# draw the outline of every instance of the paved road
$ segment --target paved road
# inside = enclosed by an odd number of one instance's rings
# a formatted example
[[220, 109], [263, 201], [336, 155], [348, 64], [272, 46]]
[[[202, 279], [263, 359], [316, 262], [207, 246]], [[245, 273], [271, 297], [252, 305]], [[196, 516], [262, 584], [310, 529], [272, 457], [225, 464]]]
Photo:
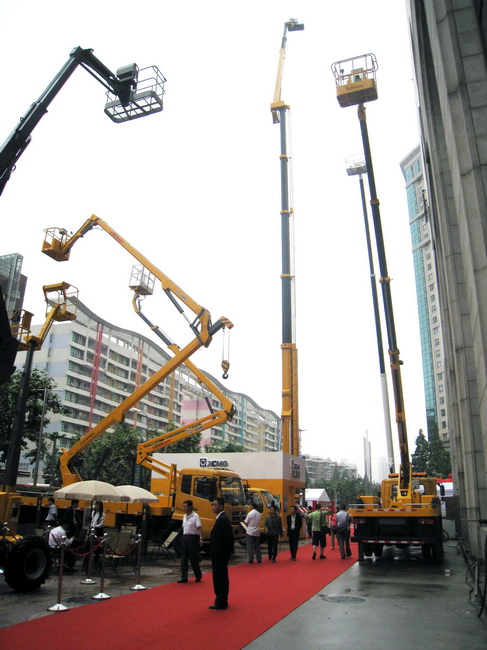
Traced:
[[[303, 646], [312, 650], [328, 646], [336, 650], [355, 648], [362, 650], [410, 650], [414, 645], [435, 650], [474, 650], [487, 648], [487, 611], [479, 620], [469, 600], [469, 586], [465, 583], [466, 565], [454, 541], [446, 544], [445, 563], [440, 566], [424, 561], [419, 553], [394, 553], [392, 549], [385, 550], [381, 560], [368, 559], [362, 564], [357, 563], [322, 590], [246, 647], [250, 650], [277, 648], [284, 650]], [[32, 593], [15, 593], [0, 579], [0, 626], [4, 627], [46, 615], [59, 616], [46, 610], [57, 603], [58, 576], [53, 575], [42, 588]], [[96, 586], [81, 585], [84, 574], [77, 573], [64, 578], [61, 602], [70, 607], [96, 602], [92, 597], [100, 592], [99, 575], [94, 575]], [[160, 559], [155, 563], [144, 563], [141, 570], [141, 583], [148, 588], [177, 580], [180, 574], [179, 564]], [[104, 591], [112, 597], [129, 593], [137, 578], [129, 567], [121, 566], [117, 573], [107, 570]], [[245, 550], [238, 545], [231, 565], [246, 561]], [[203, 573], [211, 571], [210, 561], [204, 558], [202, 565]]]

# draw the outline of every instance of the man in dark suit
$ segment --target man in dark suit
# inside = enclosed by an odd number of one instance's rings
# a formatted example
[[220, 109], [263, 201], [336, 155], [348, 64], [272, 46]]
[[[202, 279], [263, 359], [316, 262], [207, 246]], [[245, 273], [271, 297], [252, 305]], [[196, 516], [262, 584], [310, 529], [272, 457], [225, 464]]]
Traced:
[[291, 560], [296, 560], [296, 556], [297, 552], [300, 533], [302, 525], [302, 516], [297, 510], [296, 506], [292, 505], [290, 513], [287, 517], [287, 531], [288, 537], [291, 556]]
[[215, 594], [215, 603], [208, 608], [212, 609], [226, 609], [228, 605], [229, 582], [228, 573], [228, 562], [234, 550], [234, 542], [233, 533], [230, 521], [224, 511], [224, 502], [222, 498], [218, 497], [213, 501], [212, 506], [213, 511], [216, 515], [216, 520], [210, 536], [210, 556], [212, 564], [212, 568], [213, 582]]

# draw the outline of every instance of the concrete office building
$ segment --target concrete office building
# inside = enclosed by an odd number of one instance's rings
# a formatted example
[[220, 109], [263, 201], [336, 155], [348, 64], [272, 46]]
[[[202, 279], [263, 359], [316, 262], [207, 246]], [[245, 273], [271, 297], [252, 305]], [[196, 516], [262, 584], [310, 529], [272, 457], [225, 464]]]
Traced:
[[445, 354], [440, 313], [435, 245], [435, 235], [428, 205], [428, 195], [424, 177], [421, 152], [419, 144], [400, 164], [406, 183], [406, 190], [411, 236], [420, 332], [427, 426], [427, 439], [436, 430], [445, 446], [449, 450], [448, 408], [446, 394]]
[[[34, 353], [34, 367], [45, 370], [55, 381], [61, 401], [70, 411], [66, 414], [50, 414], [50, 422], [45, 432], [60, 432], [59, 446], [68, 448], [74, 435], [83, 434], [90, 430], [150, 376], [162, 367], [170, 357], [165, 351], [147, 337], [111, 324], [99, 317], [80, 302], [76, 320], [54, 324], [40, 351]], [[186, 367], [182, 366], [175, 373], [174, 383], [168, 376], [126, 414], [126, 423], [136, 427], [141, 439], [155, 437], [154, 431], [164, 432], [169, 419], [178, 427], [210, 413], [205, 398], [208, 391], [198, 383], [197, 379]], [[205, 431], [202, 445], [211, 442], [234, 442], [242, 445], [249, 451], [276, 451], [280, 449], [280, 419], [274, 412], [263, 409], [247, 396], [229, 391], [216, 379], [208, 375], [212, 381], [236, 406], [237, 412], [233, 420]], [[209, 395], [213, 410], [221, 409], [221, 404], [213, 396]], [[25, 353], [17, 353], [17, 367], [25, 362]], [[33, 326], [32, 333], [36, 334], [41, 326]]]
[[408, 5], [413, 56], [418, 95], [422, 146], [431, 218], [435, 232], [440, 313], [445, 343], [445, 370], [449, 418], [449, 426], [455, 494], [459, 504], [458, 519], [463, 539], [467, 540], [474, 556], [481, 557], [487, 528], [478, 521], [487, 519], [487, 53], [487, 13], [483, 2], [476, 0], [411, 0]]

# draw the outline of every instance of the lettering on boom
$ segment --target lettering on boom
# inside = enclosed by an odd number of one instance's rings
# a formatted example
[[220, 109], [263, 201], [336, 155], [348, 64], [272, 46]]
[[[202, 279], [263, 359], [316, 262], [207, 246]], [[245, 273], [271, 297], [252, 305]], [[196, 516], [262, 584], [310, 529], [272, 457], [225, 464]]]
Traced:
[[290, 469], [291, 477], [299, 479], [300, 477], [300, 463], [298, 463], [291, 459], [290, 462]]

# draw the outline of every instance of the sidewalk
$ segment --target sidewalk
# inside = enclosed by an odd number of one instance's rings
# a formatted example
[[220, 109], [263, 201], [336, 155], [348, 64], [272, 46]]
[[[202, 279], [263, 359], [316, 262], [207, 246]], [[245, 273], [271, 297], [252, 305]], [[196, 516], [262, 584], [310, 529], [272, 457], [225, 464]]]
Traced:
[[357, 648], [361, 650], [410, 650], [415, 646], [437, 650], [484, 650], [487, 646], [487, 611], [479, 620], [469, 601], [469, 586], [465, 583], [466, 565], [457, 548], [456, 542], [452, 541], [445, 545], [445, 561], [441, 566], [425, 563], [420, 554], [397, 554], [396, 560], [392, 549], [387, 549], [379, 561], [367, 560], [361, 565], [357, 562], [351, 568], [257, 639], [246, 646], [245, 650], [276, 648], [286, 649], [304, 646], [309, 649], [328, 647], [338, 650]]

